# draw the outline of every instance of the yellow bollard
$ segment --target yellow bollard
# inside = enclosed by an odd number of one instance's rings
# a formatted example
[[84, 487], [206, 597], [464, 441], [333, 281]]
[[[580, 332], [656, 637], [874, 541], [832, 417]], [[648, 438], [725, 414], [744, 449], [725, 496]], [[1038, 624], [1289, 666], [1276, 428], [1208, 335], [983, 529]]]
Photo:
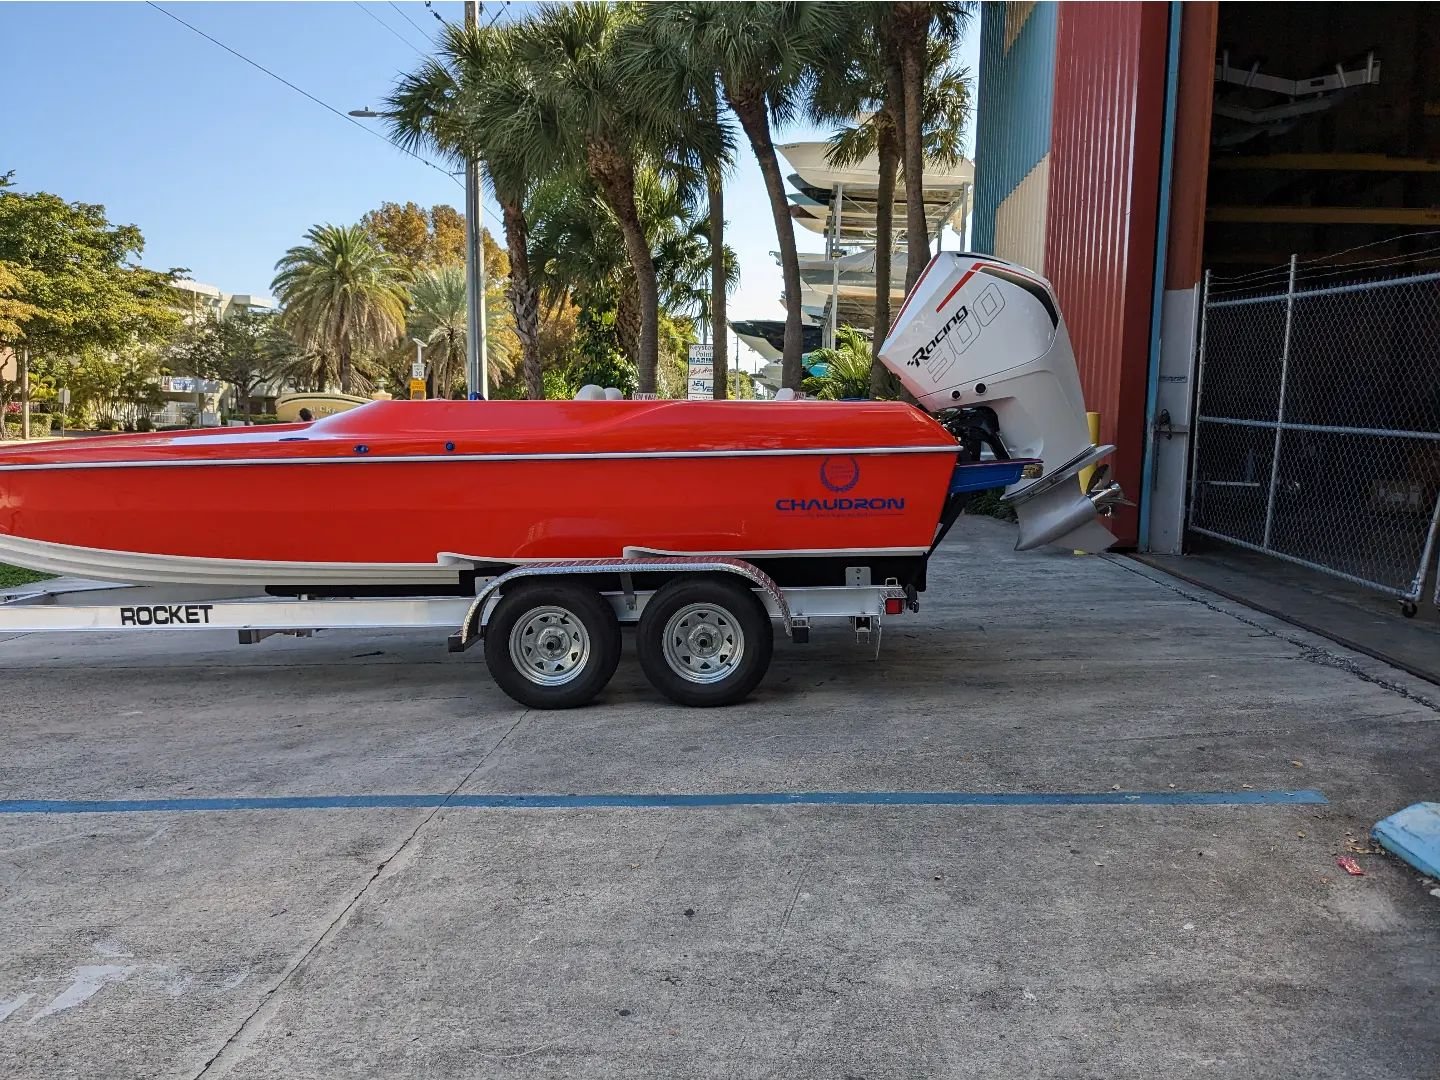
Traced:
[[[1089, 435], [1092, 445], [1098, 445], [1099, 441], [1100, 419], [1100, 414], [1096, 412], [1086, 412]], [[1078, 475], [1079, 483], [1082, 491], [1088, 491], [1089, 484], [1095, 471], [1095, 466], [1091, 465], [1081, 470]]]
[[[1100, 428], [1100, 414], [1096, 412], [1086, 412], [1089, 435], [1092, 445], [1098, 445]], [[1094, 474], [1096, 466], [1092, 465], [1086, 467], [1079, 472], [1078, 479], [1082, 492], [1088, 491], [1089, 485]], [[1076, 550], [1073, 554], [1082, 555], [1086, 553]]]

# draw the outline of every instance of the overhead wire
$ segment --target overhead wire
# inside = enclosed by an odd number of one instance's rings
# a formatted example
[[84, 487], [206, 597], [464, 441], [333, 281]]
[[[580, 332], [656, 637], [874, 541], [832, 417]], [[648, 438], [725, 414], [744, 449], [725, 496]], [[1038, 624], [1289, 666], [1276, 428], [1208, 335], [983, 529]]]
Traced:
[[[146, 4], [208, 41], [265, 74], [371, 136], [378, 139], [444, 176], [463, 191], [466, 184], [458, 176], [383, 134], [372, 127], [366, 125], [305, 90], [287, 79], [181, 18], [152, 0], [146, 0]], [[495, 222], [503, 227], [503, 219], [485, 203], [482, 195], [481, 201], [482, 215], [487, 212]]]
[[457, 177], [440, 166], [398, 143], [373, 128], [362, 123], [243, 54], [215, 38], [152, 0], [145, 0], [148, 5], [203, 38], [265, 74], [371, 136], [402, 152], [445, 176], [463, 189], [464, 185]]
[[394, 0], [387, 0], [389, 6], [393, 9], [420, 34], [422, 38], [433, 46], [433, 42], [420, 26], [404, 11], [402, 7], [394, 2]]
[[391, 26], [379, 18], [375, 13], [371, 11], [359, 0], [352, 0], [354, 6], [358, 8], [370, 18], [413, 51], [424, 57], [426, 54], [415, 46], [411, 41], [403, 36]]
[[501, 15], [510, 5], [510, 0], [504, 0], [503, 4], [499, 7], [486, 25], [486, 29], [492, 28]]

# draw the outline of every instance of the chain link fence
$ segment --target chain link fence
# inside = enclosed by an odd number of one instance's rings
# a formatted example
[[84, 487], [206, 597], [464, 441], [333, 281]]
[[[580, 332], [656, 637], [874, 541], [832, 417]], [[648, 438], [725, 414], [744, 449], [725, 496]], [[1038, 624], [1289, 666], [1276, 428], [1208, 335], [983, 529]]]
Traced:
[[1434, 560], [1440, 523], [1440, 272], [1358, 282], [1332, 267], [1303, 276], [1294, 257], [1283, 277], [1261, 274], [1226, 280], [1206, 273], [1200, 341], [1189, 524], [1191, 531], [1303, 565], [1399, 598], [1412, 615]]

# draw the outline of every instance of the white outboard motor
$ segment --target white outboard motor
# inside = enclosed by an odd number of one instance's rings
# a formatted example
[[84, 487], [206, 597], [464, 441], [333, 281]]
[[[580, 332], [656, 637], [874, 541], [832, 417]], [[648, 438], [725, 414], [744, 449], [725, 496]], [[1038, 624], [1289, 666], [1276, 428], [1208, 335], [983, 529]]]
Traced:
[[943, 251], [934, 258], [905, 301], [880, 352], [880, 359], [926, 411], [964, 410], [981, 424], [998, 426], [998, 437], [1011, 457], [1043, 459], [1042, 475], [1010, 486], [1005, 496], [1020, 522], [1019, 551], [1057, 542], [1076, 550], [1103, 551], [1116, 541], [1096, 517], [1123, 496], [1115, 483], [1091, 493], [1081, 491], [1076, 474], [1112, 452], [1114, 446], [1095, 446], [1090, 441], [1082, 392], [1068, 333], [1050, 283], [1023, 268], [989, 256]]

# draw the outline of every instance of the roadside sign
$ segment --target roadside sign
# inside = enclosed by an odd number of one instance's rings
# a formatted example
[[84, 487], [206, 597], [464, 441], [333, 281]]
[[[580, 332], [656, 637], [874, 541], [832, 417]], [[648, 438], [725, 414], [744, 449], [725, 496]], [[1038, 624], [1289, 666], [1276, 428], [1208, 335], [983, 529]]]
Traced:
[[61, 388], [57, 393], [57, 401], [63, 407], [68, 407], [71, 402], [71, 391], [67, 388]]
[[713, 346], [708, 344], [691, 344], [688, 350], [688, 390], [687, 397], [691, 400], [706, 400], [713, 398], [714, 380], [713, 357]]
[[425, 376], [425, 366], [423, 362], [419, 361], [414, 361], [411, 366], [411, 380], [423, 380]]
[[410, 399], [414, 400], [425, 399], [425, 382], [423, 378], [416, 377], [412, 377], [409, 382]]

